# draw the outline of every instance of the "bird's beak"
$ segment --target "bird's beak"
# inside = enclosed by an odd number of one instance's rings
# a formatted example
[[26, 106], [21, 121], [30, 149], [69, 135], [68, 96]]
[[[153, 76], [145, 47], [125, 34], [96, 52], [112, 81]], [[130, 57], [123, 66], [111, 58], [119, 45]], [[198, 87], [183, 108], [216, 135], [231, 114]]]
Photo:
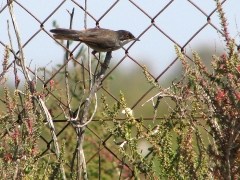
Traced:
[[141, 41], [137, 38], [132, 39], [134, 40], [137, 41]]

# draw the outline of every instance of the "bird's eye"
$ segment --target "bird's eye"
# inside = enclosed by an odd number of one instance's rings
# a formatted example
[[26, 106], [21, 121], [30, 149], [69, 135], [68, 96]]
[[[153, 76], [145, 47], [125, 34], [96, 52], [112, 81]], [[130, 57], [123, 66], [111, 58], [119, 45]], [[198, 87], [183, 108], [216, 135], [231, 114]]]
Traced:
[[130, 37], [128, 33], [126, 36], [126, 39], [129, 39]]

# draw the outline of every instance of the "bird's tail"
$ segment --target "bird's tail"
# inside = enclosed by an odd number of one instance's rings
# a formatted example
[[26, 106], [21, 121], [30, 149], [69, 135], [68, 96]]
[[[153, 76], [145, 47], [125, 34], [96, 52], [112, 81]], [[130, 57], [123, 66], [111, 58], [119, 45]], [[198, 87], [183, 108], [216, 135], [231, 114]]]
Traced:
[[55, 34], [53, 34], [53, 35], [55, 39], [60, 39], [69, 40], [80, 41], [79, 36], [83, 33], [80, 31], [68, 29], [58, 28], [57, 29], [53, 29], [49, 31]]

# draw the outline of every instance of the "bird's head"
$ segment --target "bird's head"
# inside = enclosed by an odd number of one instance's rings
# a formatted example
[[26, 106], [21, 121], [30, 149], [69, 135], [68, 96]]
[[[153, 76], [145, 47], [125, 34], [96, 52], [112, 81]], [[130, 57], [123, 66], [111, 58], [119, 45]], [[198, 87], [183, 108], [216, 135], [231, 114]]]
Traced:
[[139, 39], [135, 38], [133, 34], [131, 32], [124, 30], [120, 30], [116, 31], [118, 35], [119, 40], [124, 44], [128, 44], [127, 43], [134, 40], [139, 41]]

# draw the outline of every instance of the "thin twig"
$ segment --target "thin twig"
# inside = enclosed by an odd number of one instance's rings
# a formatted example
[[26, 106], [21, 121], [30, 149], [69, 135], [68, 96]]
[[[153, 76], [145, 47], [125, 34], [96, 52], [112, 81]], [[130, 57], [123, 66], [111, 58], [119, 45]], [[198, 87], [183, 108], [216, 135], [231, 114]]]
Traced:
[[[85, 158], [83, 149], [84, 133], [85, 127], [81, 127], [83, 128], [78, 128], [79, 132], [78, 134], [77, 132], [78, 138], [77, 142], [78, 146], [77, 148], [78, 150], [78, 157], [77, 161], [78, 175], [77, 179], [81, 179], [82, 171], [83, 169], [83, 179], [87, 180], [87, 174], [86, 163], [84, 166], [85, 160]], [[90, 49], [88, 46], [88, 60], [89, 78], [89, 89], [90, 91], [92, 87], [92, 83], [91, 66], [91, 58]], [[84, 22], [84, 26], [86, 30], [87, 28], [87, 0], [85, 0], [85, 9]], [[81, 121], [79, 122], [84, 124], [85, 122], [81, 120]], [[85, 105], [84, 108], [85, 110]], [[80, 110], [79, 108], [78, 111]], [[79, 115], [79, 112], [78, 113]]]
[[[80, 117], [80, 122], [81, 124], [85, 124], [87, 122], [89, 111], [90, 105], [92, 101], [94, 94], [96, 99], [96, 95], [95, 95], [98, 89], [98, 88], [102, 82], [105, 72], [106, 71], [109, 64], [112, 56], [111, 55], [112, 52], [107, 52], [106, 55], [104, 62], [104, 65], [102, 66], [100, 71], [96, 78], [96, 80], [91, 89], [86, 100], [85, 100], [83, 112], [82, 117]], [[84, 138], [85, 126], [81, 128], [80, 129], [79, 127], [80, 131], [78, 134], [78, 145], [79, 143], [78, 150], [78, 154], [82, 157], [77, 160], [81, 160], [78, 163], [80, 170], [83, 168], [84, 180], [85, 179], [87, 179], [87, 173], [86, 169], [84, 169], [87, 166], [83, 163], [85, 163], [85, 159], [84, 155], [83, 146]], [[82, 173], [82, 171], [80, 171], [80, 176]], [[96, 108], [96, 105], [95, 106]]]
[[[71, 111], [71, 107], [70, 103], [71, 99], [69, 93], [69, 86], [68, 71], [68, 62], [65, 66], [65, 82], [66, 88], [67, 104], [69, 112]], [[71, 13], [67, 10], [70, 15], [70, 22], [69, 29], [72, 29], [72, 26], [74, 14], [74, 7], [72, 10], [72, 13]], [[66, 61], [69, 57], [69, 54], [67, 50], [66, 53]], [[67, 49], [69, 49], [69, 46], [70, 44], [68, 39], [67, 44]]]
[[[92, 87], [92, 72], [91, 71], [92, 68], [91, 64], [92, 66], [91, 61], [91, 54], [89, 46], [88, 49], [88, 62], [89, 76], [89, 91]], [[88, 8], [87, 4], [87, 0], [85, 0], [85, 7], [84, 22], [84, 28], [87, 29], [87, 6]]]
[[[37, 99], [39, 104], [43, 111], [46, 117], [47, 122], [50, 127], [51, 137], [52, 135], [53, 143], [55, 148], [57, 159], [61, 158], [60, 157], [60, 151], [57, 139], [57, 137], [54, 126], [52, 117], [47, 108], [44, 102], [41, 98], [38, 97]], [[61, 162], [60, 167], [60, 169], [62, 174], [62, 178], [65, 180], [66, 180], [65, 171], [63, 164]]]
[[[54, 126], [52, 117], [48, 110], [48, 109], [45, 104], [43, 100], [38, 96], [39, 97], [31, 96], [36, 99], [43, 112], [45, 115], [47, 121], [50, 128], [51, 135], [52, 137], [55, 150], [56, 155], [58, 160], [59, 160], [60, 156], [60, 151], [57, 139], [57, 134], [56, 136], [55, 128]], [[63, 164], [61, 162], [60, 167], [60, 168], [62, 175], [62, 179], [66, 180], [65, 171]], [[16, 91], [21, 94], [26, 95], [26, 94], [19, 90]]]
[[104, 63], [104, 66], [102, 66], [100, 71], [98, 75], [97, 76], [96, 81], [93, 86], [89, 93], [88, 97], [85, 102], [84, 107], [83, 114], [81, 119], [82, 123], [81, 121], [82, 124], [86, 122], [87, 120], [87, 118], [91, 101], [95, 92], [97, 92], [99, 86], [102, 82], [103, 77], [105, 72], [106, 71], [108, 66], [110, 62], [111, 56], [112, 58], [111, 53], [113, 52], [107, 52]]
[[25, 60], [24, 52], [23, 52], [21, 40], [19, 31], [18, 29], [17, 22], [15, 17], [13, 8], [13, 4], [11, 0], [8, 0], [8, 4], [9, 10], [12, 20], [12, 21], [14, 28], [18, 44], [18, 46], [20, 53], [21, 66], [23, 71], [23, 73], [28, 83], [29, 82], [31, 81], [31, 78], [27, 71]]
[[[13, 62], [14, 66], [14, 70], [15, 84], [15, 89], [18, 89], [18, 87], [20, 80], [17, 74], [17, 70], [16, 65], [17, 61], [20, 61], [20, 59], [17, 59], [15, 58], [14, 62], [13, 60], [14, 64]], [[13, 49], [14, 49], [11, 36], [10, 31], [9, 20], [7, 20], [8, 32], [9, 39], [11, 48], [14, 55], [16, 57], [16, 55]], [[8, 68], [10, 67], [9, 65]]]

